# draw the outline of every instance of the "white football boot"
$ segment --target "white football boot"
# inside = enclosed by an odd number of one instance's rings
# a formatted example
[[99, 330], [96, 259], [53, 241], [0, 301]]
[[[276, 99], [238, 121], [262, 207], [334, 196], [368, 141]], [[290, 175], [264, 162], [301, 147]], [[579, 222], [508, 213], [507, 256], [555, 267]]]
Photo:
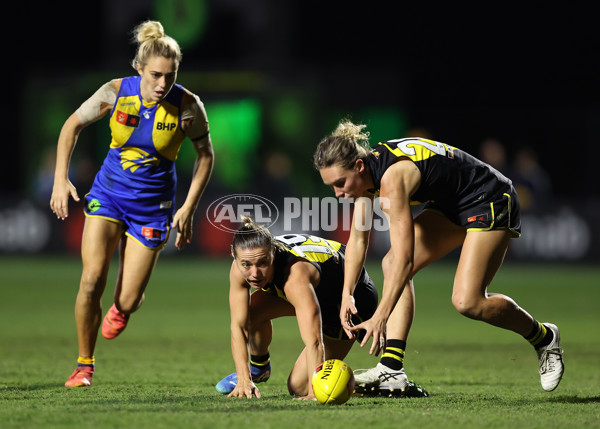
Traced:
[[354, 372], [356, 386], [364, 387], [372, 387], [383, 390], [397, 390], [404, 391], [409, 383], [408, 379], [403, 368], [399, 370], [394, 370], [380, 363], [378, 363], [376, 367], [364, 370], [358, 369]]
[[541, 385], [545, 391], [553, 391], [557, 387], [561, 380], [564, 372], [564, 365], [562, 357], [563, 351], [560, 346], [560, 336], [559, 331], [556, 325], [548, 323], [544, 323], [544, 326], [552, 331], [554, 335], [552, 342], [546, 346], [541, 347], [537, 352], [539, 363], [539, 369]]

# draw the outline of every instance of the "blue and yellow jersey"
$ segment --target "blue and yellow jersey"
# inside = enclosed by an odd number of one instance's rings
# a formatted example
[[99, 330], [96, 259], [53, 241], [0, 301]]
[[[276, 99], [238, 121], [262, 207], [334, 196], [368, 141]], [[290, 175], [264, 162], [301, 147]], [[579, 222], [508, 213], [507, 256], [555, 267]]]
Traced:
[[181, 127], [181, 104], [185, 89], [176, 83], [164, 99], [158, 102], [148, 103], [143, 101], [140, 91], [141, 76], [122, 78], [116, 101], [110, 114], [111, 143], [107, 156], [95, 180], [117, 199], [134, 202], [135, 209], [141, 213], [145, 211], [174, 205], [176, 182], [175, 160], [185, 136]]
[[495, 169], [462, 150], [443, 143], [421, 138], [407, 138], [381, 142], [371, 148], [371, 152], [366, 161], [375, 186], [372, 192], [378, 194], [383, 176], [387, 168], [402, 158], [412, 160], [421, 173], [421, 184], [411, 198], [411, 203], [415, 204], [429, 202], [435, 203], [438, 207], [455, 212], [465, 210], [478, 205], [485, 201], [509, 191], [512, 187], [512, 182]]

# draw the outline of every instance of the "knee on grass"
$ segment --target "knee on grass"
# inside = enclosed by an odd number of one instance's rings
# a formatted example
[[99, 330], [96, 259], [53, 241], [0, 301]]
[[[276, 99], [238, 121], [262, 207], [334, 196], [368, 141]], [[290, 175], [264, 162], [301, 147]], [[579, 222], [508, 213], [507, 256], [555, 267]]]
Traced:
[[287, 381], [287, 385], [289, 394], [293, 396], [306, 396], [308, 393], [308, 388], [305, 376], [303, 381], [293, 376], [291, 373]]

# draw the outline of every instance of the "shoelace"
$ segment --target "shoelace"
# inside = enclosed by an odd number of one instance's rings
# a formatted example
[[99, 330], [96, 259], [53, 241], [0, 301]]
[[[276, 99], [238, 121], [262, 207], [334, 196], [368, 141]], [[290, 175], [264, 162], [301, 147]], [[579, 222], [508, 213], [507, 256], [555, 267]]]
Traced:
[[554, 371], [556, 362], [556, 355], [559, 359], [561, 356], [562, 350], [558, 348], [554, 348], [550, 349], [545, 349], [540, 355], [540, 373], [544, 374], [549, 371]]
[[354, 375], [360, 375], [371, 372], [375, 373], [378, 378], [383, 381], [387, 381], [391, 379], [395, 380], [397, 375], [401, 374], [401, 371], [393, 372], [384, 371], [377, 367], [373, 368], [367, 369], [358, 369], [354, 371]]
[[398, 380], [398, 376], [402, 373], [400, 372], [396, 372], [392, 373], [388, 372], [381, 372], [378, 376], [381, 381]]

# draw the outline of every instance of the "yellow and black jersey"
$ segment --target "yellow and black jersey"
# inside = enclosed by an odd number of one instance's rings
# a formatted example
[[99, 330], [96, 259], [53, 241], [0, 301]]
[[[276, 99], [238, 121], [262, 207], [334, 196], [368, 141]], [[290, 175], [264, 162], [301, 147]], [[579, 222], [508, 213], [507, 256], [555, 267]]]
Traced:
[[418, 203], [433, 202], [442, 207], [464, 208], [494, 193], [504, 192], [512, 186], [511, 181], [495, 169], [467, 153], [461, 150], [443, 143], [421, 138], [406, 138], [381, 142], [372, 149], [368, 161], [368, 166], [372, 176], [376, 191], [380, 188], [381, 179], [388, 167], [396, 162], [401, 158], [407, 158], [414, 162], [421, 174], [421, 184], [419, 188], [411, 198], [413, 202]]
[[277, 249], [274, 262], [274, 277], [272, 282], [263, 289], [269, 292], [275, 292], [280, 297], [285, 299], [285, 293], [284, 288], [289, 266], [298, 259], [302, 259], [311, 263], [320, 272], [321, 284], [326, 286], [322, 288], [317, 286], [317, 295], [340, 296], [343, 287], [344, 269], [344, 258], [345, 246], [338, 242], [304, 234], [287, 234], [275, 237], [276, 241], [281, 244], [281, 248]]
[[[276, 252], [274, 262], [274, 274], [273, 281], [264, 287], [263, 291], [286, 300], [285, 287], [290, 266], [299, 259], [307, 261], [317, 268], [320, 274], [320, 280], [318, 285], [313, 285], [321, 310], [324, 334], [332, 338], [342, 339], [343, 335], [339, 318], [339, 312], [344, 280], [345, 245], [335, 241], [305, 234], [285, 234], [274, 238], [282, 245]], [[364, 266], [354, 293], [355, 303], [359, 313], [357, 323], [371, 317], [377, 307], [378, 297], [377, 291]]]
[[411, 204], [428, 203], [428, 207], [440, 211], [457, 224], [467, 226], [471, 229], [485, 230], [492, 229], [510, 229], [516, 236], [520, 235], [520, 224], [518, 198], [510, 180], [491, 166], [455, 147], [442, 143], [422, 138], [406, 138], [381, 142], [372, 148], [367, 160], [367, 165], [375, 187], [371, 192], [378, 196], [383, 175], [390, 166], [401, 159], [410, 159], [417, 167], [421, 174], [421, 182], [419, 188], [411, 197]]

